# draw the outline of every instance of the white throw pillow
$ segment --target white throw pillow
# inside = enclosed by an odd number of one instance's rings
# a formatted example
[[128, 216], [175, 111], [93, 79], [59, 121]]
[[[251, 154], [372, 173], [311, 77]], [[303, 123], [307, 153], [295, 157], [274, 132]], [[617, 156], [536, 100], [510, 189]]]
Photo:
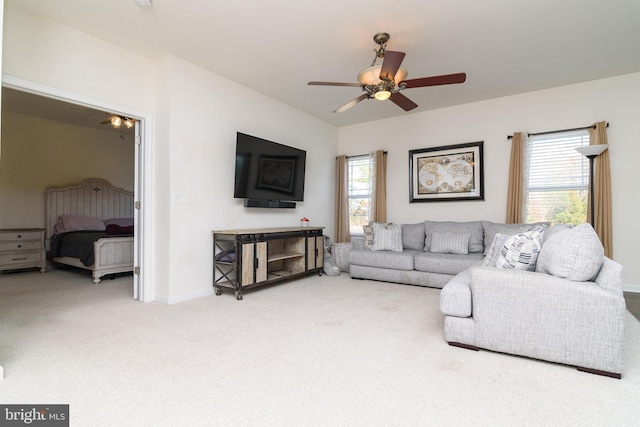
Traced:
[[589, 224], [582, 224], [573, 228], [555, 233], [545, 241], [539, 256], [536, 271], [575, 281], [593, 281], [599, 272], [604, 261], [604, 249], [593, 227]]
[[376, 251], [387, 250], [399, 252], [403, 252], [402, 241], [402, 230], [400, 224], [395, 224], [373, 223], [373, 243], [372, 250]]
[[471, 233], [463, 233], [437, 232], [433, 231], [432, 235], [430, 253], [441, 253], [460, 254], [465, 255], [469, 253], [469, 242], [471, 237]]
[[496, 266], [500, 268], [535, 271], [536, 263], [542, 244], [542, 236], [546, 227], [542, 227], [538, 226], [529, 231], [517, 234], [508, 238], [503, 245], [496, 263]]

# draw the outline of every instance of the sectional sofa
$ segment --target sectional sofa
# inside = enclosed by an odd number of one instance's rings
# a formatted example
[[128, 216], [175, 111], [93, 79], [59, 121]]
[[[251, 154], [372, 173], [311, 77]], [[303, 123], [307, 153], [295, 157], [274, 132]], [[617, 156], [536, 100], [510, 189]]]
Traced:
[[444, 337], [449, 344], [476, 350], [480, 348], [575, 366], [580, 370], [618, 378], [622, 376], [626, 310], [622, 281], [623, 266], [606, 257], [598, 236], [588, 223], [574, 227], [542, 223], [530, 224], [500, 224], [487, 221], [449, 222], [426, 221], [418, 224], [373, 224], [371, 232], [365, 231], [365, 237], [353, 239], [349, 257], [349, 270], [352, 278], [377, 280], [441, 288], [440, 308], [444, 316]]

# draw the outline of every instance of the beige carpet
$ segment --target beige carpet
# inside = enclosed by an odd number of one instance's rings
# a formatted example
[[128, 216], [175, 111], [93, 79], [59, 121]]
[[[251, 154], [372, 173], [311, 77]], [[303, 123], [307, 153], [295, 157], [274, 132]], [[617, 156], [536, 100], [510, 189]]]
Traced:
[[89, 276], [56, 270], [45, 273], [29, 272], [0, 275], [0, 361], [6, 377], [0, 383], [0, 403], [70, 403], [71, 426], [345, 426], [556, 425], [567, 426], [640, 425], [640, 322], [628, 314], [625, 372], [622, 380], [599, 377], [559, 365], [485, 351], [476, 352], [448, 346], [443, 339], [438, 289], [354, 280], [345, 275], [338, 277], [312, 277], [252, 291], [240, 302], [228, 293], [169, 306], [133, 301], [129, 277], [93, 285]]

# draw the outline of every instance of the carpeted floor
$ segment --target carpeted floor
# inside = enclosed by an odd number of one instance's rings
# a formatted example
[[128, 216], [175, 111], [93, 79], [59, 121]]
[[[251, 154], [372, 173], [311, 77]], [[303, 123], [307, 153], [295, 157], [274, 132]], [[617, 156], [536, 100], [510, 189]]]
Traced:
[[0, 384], [0, 403], [69, 403], [71, 426], [466, 426], [526, 425], [625, 426], [640, 425], [640, 322], [629, 313], [627, 320], [626, 367], [621, 381], [584, 373], [570, 367], [485, 351], [476, 352], [448, 346], [442, 336], [443, 318], [438, 308], [439, 290], [427, 288], [349, 279], [348, 275], [312, 277], [247, 292], [241, 302], [228, 293], [172, 305], [133, 302], [129, 276], [93, 285], [89, 276], [54, 269], [44, 274], [33, 272], [0, 275], [0, 360], [5, 377]]

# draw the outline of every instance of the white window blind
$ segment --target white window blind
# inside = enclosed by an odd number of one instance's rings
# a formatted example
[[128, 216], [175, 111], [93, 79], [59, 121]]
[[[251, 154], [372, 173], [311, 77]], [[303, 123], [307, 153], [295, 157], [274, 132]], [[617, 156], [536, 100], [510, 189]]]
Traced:
[[582, 223], [586, 221], [586, 204], [589, 181], [589, 164], [587, 159], [574, 149], [589, 144], [589, 131], [581, 130], [528, 136], [527, 144], [528, 166], [527, 183], [526, 222], [548, 221], [554, 223]]
[[363, 235], [363, 230], [362, 226], [368, 224], [371, 218], [372, 198], [372, 178], [373, 168], [372, 157], [368, 155], [362, 156], [354, 156], [348, 158], [348, 186], [349, 214], [350, 234]]

